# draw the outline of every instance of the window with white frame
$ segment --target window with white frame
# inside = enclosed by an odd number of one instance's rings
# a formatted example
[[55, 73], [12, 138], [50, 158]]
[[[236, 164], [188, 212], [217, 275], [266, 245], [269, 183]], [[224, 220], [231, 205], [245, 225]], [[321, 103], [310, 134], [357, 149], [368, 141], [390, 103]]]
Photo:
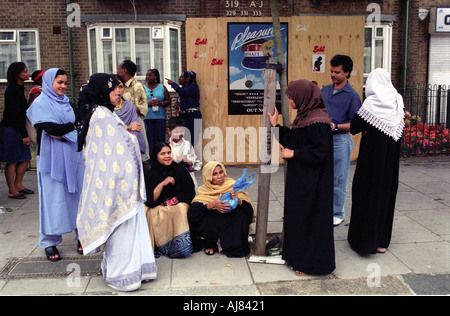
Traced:
[[382, 24], [378, 25], [365, 26], [364, 56], [364, 85], [371, 71], [377, 68], [383, 68], [390, 73], [391, 69], [391, 62], [392, 56], [391, 52], [392, 42], [392, 26], [389, 24]]
[[7, 70], [10, 64], [14, 62], [21, 61], [25, 63], [30, 73], [34, 72], [36, 70], [40, 69], [39, 43], [38, 30], [36, 29], [0, 29], [0, 82], [6, 82], [7, 74]]
[[89, 48], [90, 74], [99, 72], [112, 73], [116, 73], [118, 65], [124, 60], [129, 59], [137, 64], [136, 80], [145, 81], [146, 72], [150, 69], [159, 69], [161, 82], [166, 84], [165, 78], [177, 80], [181, 71], [180, 29], [180, 25], [174, 24], [126, 24], [96, 23], [88, 25], [87, 29]]

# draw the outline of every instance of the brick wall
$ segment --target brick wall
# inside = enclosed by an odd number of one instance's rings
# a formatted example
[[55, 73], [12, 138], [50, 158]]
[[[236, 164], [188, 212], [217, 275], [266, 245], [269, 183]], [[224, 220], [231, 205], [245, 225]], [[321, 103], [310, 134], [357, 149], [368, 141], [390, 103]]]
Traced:
[[[2, 0], [0, 14], [0, 28], [39, 28], [39, 38], [41, 49], [41, 64], [42, 68], [47, 68], [57, 66], [69, 70], [68, 51], [67, 30], [64, 16], [66, 7], [63, 1], [30, 1]], [[4, 93], [7, 83], [0, 83], [0, 116], [3, 116]], [[53, 26], [61, 26], [61, 34], [53, 34]], [[25, 92], [27, 96], [29, 90], [32, 85], [27, 83]]]
[[[69, 72], [69, 52], [66, 4], [61, 0], [32, 1], [14, 0], [2, 0], [0, 14], [0, 28], [39, 28], [39, 33], [41, 60], [41, 67], [45, 69], [53, 67], [59, 67]], [[337, 0], [279, 0], [279, 7], [280, 16], [290, 16], [303, 14], [356, 15], [366, 15], [370, 12], [366, 11], [368, 3], [376, 3], [380, 5], [382, 14], [391, 15], [396, 15], [397, 19], [393, 24], [392, 71], [393, 84], [400, 88], [402, 82], [403, 64], [404, 30], [403, 1], [397, 0], [355, 0], [351, 1]], [[428, 9], [437, 5], [448, 5], [448, 0], [423, 0], [419, 1], [410, 1], [410, 8], [408, 54], [408, 82], [426, 82], [427, 78], [428, 32], [427, 33], [428, 20], [420, 22], [417, 16], [419, 7]], [[136, 0], [136, 13], [141, 14], [184, 14], [188, 17], [208, 17], [227, 16], [226, 0], [172, 0], [168, 1], [154, 0]], [[75, 90], [76, 94], [82, 84], [87, 80], [89, 75], [88, 64], [88, 53], [86, 29], [84, 26], [72, 28], [75, 84]], [[114, 1], [110, 0], [75, 0], [71, 1], [80, 5], [82, 15], [117, 14], [134, 14], [134, 9], [129, 0]], [[262, 2], [261, 12], [262, 16], [270, 17], [270, 1], [253, 1], [258, 7]], [[4, 91], [7, 83], [0, 83], [0, 119], [3, 113]], [[182, 48], [182, 61], [183, 69], [186, 64], [185, 44]], [[241, 7], [248, 7], [251, 1], [239, 1]], [[186, 36], [183, 26], [181, 33], [182, 43], [184, 43]], [[26, 94], [31, 85], [27, 83], [26, 88]]]
[[[441, 6], [446, 7], [450, 7], [450, 2], [447, 0], [422, 0], [420, 1], [410, 1], [409, 15], [408, 46], [407, 71], [407, 76], [408, 82], [415, 82], [426, 83], [428, 76], [428, 66], [427, 62], [429, 46], [429, 39], [428, 28], [430, 17], [430, 13], [424, 21], [420, 21], [418, 17], [418, 12], [419, 8], [428, 9]], [[450, 77], [448, 83], [450, 85]]]

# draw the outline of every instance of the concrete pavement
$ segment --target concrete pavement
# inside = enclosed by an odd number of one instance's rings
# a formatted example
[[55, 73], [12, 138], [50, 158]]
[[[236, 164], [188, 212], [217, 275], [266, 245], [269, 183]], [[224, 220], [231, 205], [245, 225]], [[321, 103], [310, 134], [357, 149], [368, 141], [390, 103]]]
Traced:
[[[122, 295], [235, 296], [328, 295], [450, 295], [450, 249], [449, 245], [450, 233], [450, 156], [402, 158], [401, 162], [399, 191], [397, 199], [392, 242], [386, 254], [362, 256], [351, 250], [346, 240], [351, 204], [351, 183], [356, 163], [351, 164], [349, 188], [345, 221], [335, 229], [336, 269], [331, 275], [320, 277], [298, 277], [285, 265], [251, 262], [245, 258], [229, 258], [219, 253], [208, 257], [202, 252], [194, 253], [183, 259], [157, 258], [158, 276], [156, 280], [143, 284], [139, 291], [128, 293], [114, 291], [105, 284], [99, 271], [101, 255], [81, 256], [76, 253], [76, 244], [73, 234], [68, 234], [58, 248], [63, 259], [57, 263], [51, 263], [45, 260], [44, 250], [38, 247], [38, 194], [30, 195], [24, 200], [7, 199], [7, 188], [4, 175], [0, 175], [0, 229], [0, 295]], [[281, 167], [271, 178], [268, 233], [279, 233], [282, 229], [283, 200], [284, 196], [283, 171]], [[36, 171], [28, 171], [23, 184], [37, 192]], [[237, 178], [242, 173], [243, 166], [228, 166], [227, 170], [230, 177]], [[249, 190], [252, 200], [257, 202], [257, 178]], [[249, 173], [258, 174], [258, 166], [249, 166]], [[196, 179], [202, 184], [200, 173]]]

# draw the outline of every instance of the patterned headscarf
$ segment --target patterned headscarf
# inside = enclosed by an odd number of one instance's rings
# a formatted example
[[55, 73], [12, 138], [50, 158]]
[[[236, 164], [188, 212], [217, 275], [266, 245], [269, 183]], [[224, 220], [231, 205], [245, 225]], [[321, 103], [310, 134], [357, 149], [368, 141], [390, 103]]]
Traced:
[[293, 81], [288, 86], [285, 93], [289, 98], [293, 100], [298, 110], [297, 115], [293, 122], [292, 127], [294, 129], [308, 126], [317, 123], [324, 123], [331, 124], [331, 119], [325, 107], [321, 91], [317, 85], [307, 80], [301, 80]]

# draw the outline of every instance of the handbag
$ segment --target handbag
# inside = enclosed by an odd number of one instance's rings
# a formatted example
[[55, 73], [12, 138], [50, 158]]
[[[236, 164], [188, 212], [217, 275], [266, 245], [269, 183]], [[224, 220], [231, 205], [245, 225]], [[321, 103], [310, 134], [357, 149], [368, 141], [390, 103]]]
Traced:
[[[233, 191], [237, 192], [242, 191], [246, 189], [254, 182], [255, 174], [252, 174], [248, 176], [247, 175], [248, 168], [245, 168], [242, 173], [242, 174], [236, 181], [233, 186]], [[237, 207], [238, 202], [238, 198], [232, 199], [231, 196], [231, 192], [226, 192], [220, 199], [221, 201], [225, 201], [230, 205], [230, 209], [224, 213], [229, 212], [233, 210]]]

